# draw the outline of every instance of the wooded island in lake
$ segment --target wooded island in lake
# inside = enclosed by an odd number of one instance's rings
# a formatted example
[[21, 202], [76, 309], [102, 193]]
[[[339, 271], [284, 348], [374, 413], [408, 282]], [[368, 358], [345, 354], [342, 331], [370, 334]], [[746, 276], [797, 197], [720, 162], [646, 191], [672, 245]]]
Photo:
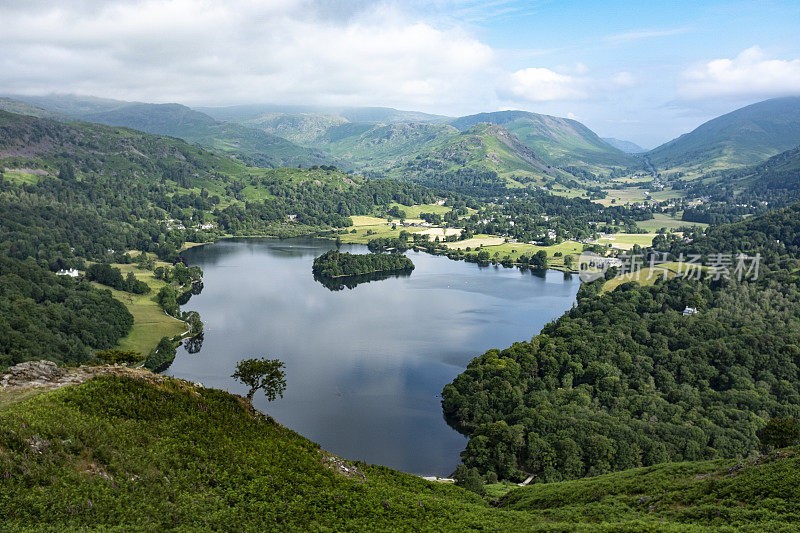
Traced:
[[414, 263], [407, 257], [398, 253], [385, 254], [381, 253], [353, 254], [336, 250], [331, 250], [314, 259], [312, 271], [317, 276], [333, 278], [362, 275], [376, 273], [403, 272], [411, 272], [414, 268]]

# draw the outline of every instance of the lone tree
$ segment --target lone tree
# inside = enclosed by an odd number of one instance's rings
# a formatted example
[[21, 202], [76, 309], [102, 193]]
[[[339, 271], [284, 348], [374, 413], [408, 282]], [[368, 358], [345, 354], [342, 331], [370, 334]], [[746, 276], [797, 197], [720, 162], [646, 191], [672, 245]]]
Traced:
[[254, 395], [259, 389], [263, 389], [268, 401], [274, 401], [279, 395], [282, 399], [286, 386], [285, 373], [282, 369], [286, 365], [278, 359], [268, 359], [264, 358], [258, 359], [253, 358], [239, 361], [236, 366], [236, 370], [232, 376], [235, 379], [250, 387], [247, 397], [248, 402], [252, 405]]

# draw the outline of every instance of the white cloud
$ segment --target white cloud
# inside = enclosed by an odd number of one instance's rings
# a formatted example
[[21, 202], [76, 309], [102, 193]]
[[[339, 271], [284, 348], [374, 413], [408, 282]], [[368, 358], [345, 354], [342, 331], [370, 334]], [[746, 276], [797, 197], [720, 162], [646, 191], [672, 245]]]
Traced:
[[608, 43], [615, 44], [622, 44], [640, 40], [661, 37], [677, 35], [685, 33], [690, 30], [687, 28], [674, 28], [672, 29], [645, 29], [635, 30], [617, 34], [606, 36], [603, 40]]
[[414, 105], [422, 107], [436, 103], [445, 107], [455, 99], [493, 91], [484, 81], [493, 68], [494, 54], [491, 48], [458, 28], [442, 29], [406, 18], [398, 9], [366, 2], [339, 2], [231, 0], [223, 3], [206, 0], [122, 0], [110, 3], [97, 0], [65, 0], [57, 3], [27, 2], [12, 6], [0, 3], [4, 32], [0, 45], [0, 93], [72, 92], [130, 99], [192, 103], [272, 102], [368, 105]]
[[567, 100], [582, 99], [588, 96], [584, 88], [586, 81], [582, 78], [570, 75], [558, 73], [546, 68], [532, 67], [513, 72], [510, 76], [510, 85], [508, 91], [513, 97], [533, 102], [539, 102], [555, 100]]
[[610, 76], [592, 76], [585, 65], [579, 63], [573, 68], [560, 67], [558, 72], [542, 67], [533, 67], [519, 70], [509, 75], [507, 87], [497, 91], [501, 96], [508, 99], [531, 102], [570, 101], [602, 97], [610, 93], [635, 86], [638, 82], [630, 72], [622, 71]]
[[685, 99], [701, 99], [730, 96], [749, 96], [768, 97], [795, 94], [800, 94], [800, 59], [788, 60], [770, 59], [757, 45], [745, 50], [733, 59], [722, 58], [689, 68], [683, 73], [678, 93]]
[[623, 71], [618, 73], [611, 77], [611, 82], [615, 85], [619, 87], [630, 87], [635, 86], [637, 82], [634, 76], [629, 72]]

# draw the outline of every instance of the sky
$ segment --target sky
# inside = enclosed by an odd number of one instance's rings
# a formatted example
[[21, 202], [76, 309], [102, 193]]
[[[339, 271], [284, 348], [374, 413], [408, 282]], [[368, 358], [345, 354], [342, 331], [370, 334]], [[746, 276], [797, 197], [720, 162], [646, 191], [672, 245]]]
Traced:
[[0, 95], [70, 93], [149, 102], [176, 102], [191, 106], [256, 103], [385, 106], [456, 116], [510, 108], [575, 118], [602, 136], [630, 140], [648, 149], [673, 138], [722, 113], [772, 97], [800, 95], [800, 0], [721, 1], [565, 0], [514, 1], [496, 0], [359, 1], [355, 0], [0, 0]]

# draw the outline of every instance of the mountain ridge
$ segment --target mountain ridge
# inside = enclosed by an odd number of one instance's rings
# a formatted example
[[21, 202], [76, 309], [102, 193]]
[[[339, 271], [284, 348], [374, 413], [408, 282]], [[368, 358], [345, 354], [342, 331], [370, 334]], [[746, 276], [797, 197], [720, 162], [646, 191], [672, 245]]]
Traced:
[[115, 126], [126, 127], [153, 134], [173, 136], [195, 144], [237, 157], [247, 164], [268, 167], [328, 164], [332, 161], [319, 151], [300, 146], [282, 137], [233, 123], [219, 121], [210, 116], [181, 104], [154, 104], [69, 95], [52, 95], [39, 97], [17, 97], [22, 101], [79, 120]]
[[696, 128], [644, 154], [658, 169], [689, 172], [698, 175], [709, 171], [756, 164], [770, 157], [800, 144], [800, 96], [769, 99], [743, 107], [709, 120]]

